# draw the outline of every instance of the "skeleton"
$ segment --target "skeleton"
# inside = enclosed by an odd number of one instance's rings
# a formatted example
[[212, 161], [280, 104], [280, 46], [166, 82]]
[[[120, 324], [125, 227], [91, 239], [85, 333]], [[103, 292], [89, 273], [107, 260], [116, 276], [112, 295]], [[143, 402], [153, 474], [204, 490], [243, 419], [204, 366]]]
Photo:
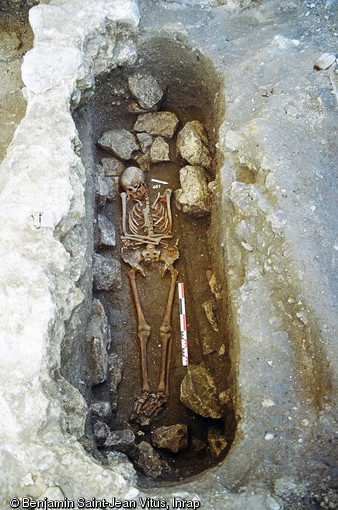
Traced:
[[[167, 189], [161, 197], [160, 192], [151, 204], [145, 183], [145, 175], [141, 169], [132, 166], [127, 168], [121, 176], [121, 186], [124, 191], [121, 193], [122, 207], [122, 218], [121, 255], [124, 261], [132, 267], [128, 273], [136, 308], [138, 325], [138, 336], [140, 345], [142, 386], [141, 395], [135, 404], [134, 411], [137, 415], [142, 415], [147, 417], [156, 416], [168, 401], [169, 395], [169, 384], [172, 344], [172, 338], [171, 315], [176, 282], [178, 273], [173, 264], [179, 257], [178, 242], [174, 242], [172, 232], [172, 217], [170, 204], [171, 190]], [[171, 276], [170, 288], [164, 316], [160, 330], [161, 352], [161, 362], [158, 385], [155, 393], [151, 392], [148, 380], [147, 359], [147, 345], [151, 329], [144, 316], [136, 284], [136, 273], [140, 272], [145, 277], [145, 272], [141, 265], [143, 263], [160, 263], [162, 267], [162, 278], [168, 270]]]

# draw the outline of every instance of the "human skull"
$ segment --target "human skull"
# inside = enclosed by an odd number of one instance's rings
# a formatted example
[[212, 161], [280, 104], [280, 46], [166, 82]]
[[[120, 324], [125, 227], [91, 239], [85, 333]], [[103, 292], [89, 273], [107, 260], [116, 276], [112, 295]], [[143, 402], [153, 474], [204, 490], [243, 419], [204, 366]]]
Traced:
[[135, 198], [141, 200], [146, 192], [145, 181], [145, 175], [143, 171], [139, 168], [134, 166], [130, 166], [124, 171], [121, 177], [120, 182], [122, 188], [127, 194], [131, 198]]

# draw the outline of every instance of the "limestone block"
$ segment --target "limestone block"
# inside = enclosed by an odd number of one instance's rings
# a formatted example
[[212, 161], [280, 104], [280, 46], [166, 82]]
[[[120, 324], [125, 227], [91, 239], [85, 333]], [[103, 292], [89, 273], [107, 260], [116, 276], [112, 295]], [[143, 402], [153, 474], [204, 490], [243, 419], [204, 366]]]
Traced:
[[127, 429], [123, 430], [118, 430], [110, 432], [110, 433], [105, 442], [104, 445], [105, 448], [119, 451], [123, 453], [128, 454], [133, 453], [135, 449], [135, 435], [131, 429]]
[[141, 148], [142, 152], [145, 153], [149, 150], [151, 146], [153, 141], [153, 137], [147, 133], [143, 133], [141, 132], [136, 135]]
[[137, 486], [138, 478], [135, 470], [133, 466], [126, 455], [120, 452], [116, 451], [111, 451], [113, 452], [108, 452], [106, 456], [108, 463], [110, 467], [113, 471], [118, 471], [124, 479], [128, 482], [133, 486]]
[[210, 374], [206, 366], [203, 363], [199, 365], [192, 365], [188, 366], [187, 373], [181, 384], [180, 395], [181, 402], [196, 413], [207, 418], [221, 418], [223, 414], [222, 407], [219, 401], [218, 396], [217, 389], [213, 378]]
[[108, 357], [106, 348], [103, 341], [102, 337], [92, 337], [90, 343], [90, 351], [91, 355], [90, 360], [90, 374], [89, 378], [92, 386], [103, 383], [107, 380], [108, 372]]
[[95, 197], [98, 207], [103, 207], [109, 195], [109, 187], [104, 174], [102, 167], [98, 166], [97, 171], [95, 177]]
[[125, 66], [132, 65], [136, 62], [137, 58], [137, 50], [134, 41], [131, 40], [127, 41], [118, 41], [115, 47], [114, 52], [114, 65], [121, 66]]
[[170, 161], [169, 150], [169, 144], [161, 137], [156, 137], [151, 147], [150, 151], [151, 161], [154, 163], [156, 163], [164, 161]]
[[105, 176], [105, 181], [108, 187], [108, 193], [107, 200], [110, 201], [115, 200], [119, 184], [119, 177], [117, 176]]
[[134, 130], [138, 132], [145, 132], [149, 134], [154, 135], [162, 136], [166, 138], [172, 138], [175, 132], [178, 125], [179, 121], [175, 114], [171, 112], [166, 112], [157, 112], [141, 114], [138, 117], [136, 122], [134, 126]]
[[154, 447], [166, 449], [174, 453], [176, 453], [182, 449], [187, 448], [188, 444], [188, 430], [186, 424], [175, 424], [177, 425], [159, 427], [153, 431], [152, 438], [152, 443]]
[[126, 107], [128, 112], [132, 114], [139, 114], [148, 112], [154, 110], [152, 109], [145, 109], [140, 106], [139, 103], [135, 102], [131, 102]]
[[208, 148], [208, 141], [204, 131], [203, 125], [198, 121], [192, 121], [186, 123], [182, 130], [179, 133], [177, 137], [177, 150], [185, 160], [187, 160], [190, 165], [202, 166], [206, 168], [209, 168], [211, 164], [211, 157]]
[[108, 374], [108, 356], [107, 349], [109, 349], [111, 341], [111, 335], [107, 317], [103, 307], [99, 300], [95, 299], [93, 302], [92, 315], [86, 331], [86, 354], [89, 370], [88, 379], [88, 383], [92, 386], [99, 384], [107, 380]]
[[108, 402], [104, 401], [100, 401], [98, 402], [93, 402], [90, 406], [91, 411], [93, 416], [96, 417], [103, 419], [108, 419], [112, 417], [112, 413], [111, 404]]
[[218, 429], [214, 427], [210, 427], [208, 431], [208, 442], [212, 452], [217, 456], [221, 455], [225, 450], [227, 446], [227, 442], [225, 438]]
[[215, 298], [211, 298], [213, 299], [208, 300], [202, 304], [206, 317], [209, 322], [214, 330], [214, 331], [218, 332], [218, 326], [217, 315], [216, 310], [217, 310], [216, 306], [216, 302]]
[[139, 146], [137, 141], [135, 137], [132, 133], [125, 129], [113, 129], [115, 130], [110, 130], [104, 133], [97, 143], [103, 149], [116, 155], [120, 158], [126, 160], [130, 160], [132, 157], [135, 151], [139, 150]]
[[84, 434], [86, 417], [87, 417], [88, 409], [87, 405], [83, 397], [79, 391], [67, 381], [63, 378], [60, 378], [59, 383], [63, 407], [65, 413], [63, 420], [65, 431], [79, 439]]
[[115, 288], [121, 288], [122, 284], [121, 279], [121, 267], [119, 261], [110, 257], [99, 254], [94, 254], [93, 272], [94, 286], [96, 290], [110, 290]]
[[197, 453], [202, 451], [207, 447], [206, 443], [195, 437], [193, 437], [191, 441], [192, 449]]
[[161, 460], [159, 455], [153, 448], [150, 444], [143, 440], [137, 447], [138, 453], [135, 463], [138, 469], [144, 474], [149, 477], [154, 478], [158, 478], [168, 467], [167, 463]]
[[111, 333], [109, 324], [108, 319], [103, 306], [99, 299], [93, 299], [92, 311], [90, 325], [90, 329], [92, 333], [103, 338], [104, 345], [106, 346], [107, 350], [109, 350], [111, 343]]
[[261, 213], [265, 215], [270, 211], [271, 207], [267, 198], [255, 185], [243, 183], [243, 182], [236, 181], [231, 185], [230, 197], [239, 213], [245, 217], [254, 217]]
[[142, 169], [144, 172], [148, 172], [150, 169], [151, 159], [150, 154], [150, 150], [149, 150], [144, 154], [140, 153], [136, 155], [135, 156], [134, 158], [137, 163], [138, 167]]
[[122, 378], [123, 360], [116, 353], [112, 353], [109, 357], [109, 382], [110, 396], [112, 404], [112, 409], [115, 413], [117, 409], [117, 389], [120, 382]]
[[65, 500], [65, 496], [59, 487], [49, 487], [41, 497], [40, 499], [44, 501], [45, 499], [51, 501], [60, 501], [64, 502]]
[[122, 162], [116, 158], [112, 157], [110, 158], [102, 158], [100, 162], [103, 167], [105, 175], [109, 177], [115, 176], [119, 176], [123, 173], [124, 169], [124, 166]]
[[110, 431], [108, 425], [103, 422], [99, 421], [97, 421], [94, 425], [94, 426], [93, 430], [95, 439], [98, 445], [98, 446], [102, 446], [105, 442], [109, 435]]
[[175, 198], [177, 207], [185, 213], [187, 213], [197, 217], [201, 217], [210, 214], [210, 193], [208, 189], [206, 176], [203, 168], [196, 166], [185, 166], [180, 171], [180, 177], [181, 189], [175, 191]]
[[129, 88], [132, 93], [137, 100], [141, 107], [145, 109], [150, 109], [157, 105], [162, 98], [163, 94], [163, 91], [157, 81], [153, 76], [141, 73], [137, 73], [129, 77], [128, 82]]
[[116, 244], [115, 231], [114, 225], [104, 216], [100, 214], [98, 216], [99, 242], [100, 246], [115, 247]]

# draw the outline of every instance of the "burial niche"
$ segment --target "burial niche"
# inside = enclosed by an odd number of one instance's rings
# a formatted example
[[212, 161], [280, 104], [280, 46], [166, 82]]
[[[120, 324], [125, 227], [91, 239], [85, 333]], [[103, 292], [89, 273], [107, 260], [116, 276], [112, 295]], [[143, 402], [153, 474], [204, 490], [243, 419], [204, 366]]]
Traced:
[[[222, 110], [219, 98], [221, 83], [211, 63], [199, 53], [170, 40], [152, 39], [139, 48], [139, 59], [133, 67], [116, 69], [97, 80], [95, 94], [91, 101], [73, 114], [81, 136], [89, 118], [93, 146], [95, 194], [95, 251], [93, 267], [93, 309], [86, 333], [88, 398], [92, 413], [92, 429], [99, 454], [107, 463], [115, 455], [129, 458], [140, 475], [140, 483], [148, 484], [171, 480], [180, 480], [198, 473], [222, 461], [229, 450], [235, 434], [235, 421], [232, 399], [228, 320], [225, 283], [222, 279], [220, 258], [209, 230], [213, 207], [217, 157], [215, 146]], [[189, 366], [182, 364], [181, 330], [182, 304], [178, 295], [178, 282], [184, 285]]]

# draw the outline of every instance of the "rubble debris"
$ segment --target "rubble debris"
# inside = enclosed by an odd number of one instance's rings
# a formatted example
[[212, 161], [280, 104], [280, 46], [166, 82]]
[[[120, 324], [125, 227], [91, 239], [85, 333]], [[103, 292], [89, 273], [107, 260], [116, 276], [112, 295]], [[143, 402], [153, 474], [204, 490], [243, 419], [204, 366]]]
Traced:
[[143, 114], [139, 115], [136, 122], [134, 126], [134, 130], [138, 132], [145, 132], [152, 135], [162, 136], [166, 138], [172, 138], [177, 128], [179, 121], [177, 117], [174, 113], [161, 111], [162, 112], [155, 112]]
[[114, 259], [114, 258], [99, 254], [94, 254], [93, 268], [93, 272], [94, 288], [97, 290], [110, 290], [114, 289], [121, 288], [122, 284], [121, 275], [121, 266], [119, 260]]
[[210, 202], [210, 193], [208, 189], [206, 176], [203, 168], [199, 166], [185, 166], [180, 171], [180, 177], [181, 189], [175, 190], [175, 198], [177, 207], [185, 213], [189, 214], [196, 217], [201, 217], [210, 214], [211, 207]]
[[182, 130], [178, 133], [177, 140], [177, 150], [188, 163], [193, 166], [201, 166], [208, 169], [211, 165], [211, 158], [208, 147], [208, 141], [202, 124], [198, 121], [192, 121], [186, 123]]
[[223, 410], [218, 398], [218, 394], [214, 379], [213, 379], [204, 363], [199, 364], [201, 365], [192, 365], [188, 366], [186, 374], [181, 384], [180, 393], [180, 400], [184, 405], [196, 413], [206, 418], [221, 418], [223, 414]]
[[187, 448], [188, 444], [188, 430], [186, 424], [176, 424], [169, 426], [163, 426], [158, 428], [153, 431], [152, 436], [152, 442], [153, 446], [171, 451], [171, 452], [176, 453], [182, 449]]
[[134, 134], [129, 131], [125, 129], [114, 129], [108, 131], [104, 133], [97, 143], [103, 149], [116, 155], [120, 158], [126, 160], [130, 160], [132, 157], [135, 151], [139, 150], [139, 146]]
[[156, 106], [161, 100], [163, 96], [163, 91], [156, 79], [150, 75], [140, 73], [136, 73], [128, 78], [128, 82], [129, 88], [131, 92], [138, 102], [141, 107], [145, 109], [150, 109]]

